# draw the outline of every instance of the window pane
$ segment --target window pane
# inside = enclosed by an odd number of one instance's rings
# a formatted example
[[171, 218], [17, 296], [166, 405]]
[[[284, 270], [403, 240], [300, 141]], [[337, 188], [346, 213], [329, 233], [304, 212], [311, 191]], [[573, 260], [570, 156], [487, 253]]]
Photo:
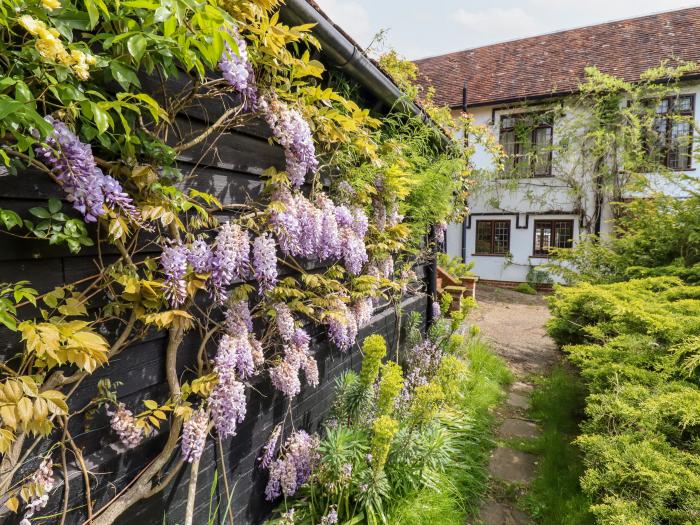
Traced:
[[495, 221], [494, 234], [494, 248], [493, 253], [502, 254], [509, 252], [510, 226], [510, 221]]
[[665, 100], [660, 101], [659, 106], [658, 104], [656, 112], [660, 114], [664, 114], [668, 112], [669, 108], [669, 100], [667, 99], [663, 99]]
[[552, 129], [548, 127], [541, 128], [537, 128], [534, 132], [534, 175], [549, 175], [551, 170], [550, 161], [552, 138]]
[[674, 169], [689, 169], [691, 162], [692, 136], [689, 122], [678, 121], [676, 122], [671, 122], [671, 127], [668, 162], [668, 167]]
[[692, 112], [693, 108], [692, 106], [693, 96], [679, 96], [675, 103], [674, 110], [677, 112]]
[[515, 126], [516, 118], [513, 116], [503, 116], [501, 122], [501, 128], [512, 128]]
[[477, 221], [476, 230], [476, 240], [475, 253], [491, 253], [492, 243], [492, 225], [491, 221]]
[[552, 236], [552, 222], [535, 221], [535, 233], [534, 254], [546, 254], [551, 244]]
[[559, 248], [569, 248], [572, 246], [573, 234], [573, 221], [556, 221], [554, 227], [554, 239], [553, 246]]

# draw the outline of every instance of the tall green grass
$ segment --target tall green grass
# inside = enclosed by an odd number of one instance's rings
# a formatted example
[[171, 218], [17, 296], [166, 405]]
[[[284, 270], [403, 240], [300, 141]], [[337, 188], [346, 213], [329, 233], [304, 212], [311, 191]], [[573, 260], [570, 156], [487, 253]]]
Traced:
[[593, 517], [589, 510], [591, 500], [582, 492], [579, 481], [584, 471], [580, 450], [572, 443], [579, 431], [579, 424], [583, 415], [585, 388], [579, 377], [572, 371], [562, 366], [557, 366], [552, 371], [551, 375], [538, 379], [531, 397], [531, 417], [539, 422], [542, 432], [540, 437], [524, 444], [520, 447], [540, 456], [536, 476], [523, 500], [523, 504], [538, 525], [585, 525], [594, 523]]
[[488, 479], [487, 467], [489, 454], [494, 445], [492, 408], [499, 404], [504, 395], [504, 387], [513, 379], [504, 362], [478, 337], [472, 337], [456, 350], [456, 355], [469, 363], [469, 373], [456, 379], [459, 394], [451, 399], [444, 413], [459, 428], [458, 451], [451, 466], [445, 471], [436, 475], [431, 485], [397, 503], [391, 513], [389, 522], [393, 525], [464, 525], [466, 518], [477, 510], [480, 497], [486, 491]]

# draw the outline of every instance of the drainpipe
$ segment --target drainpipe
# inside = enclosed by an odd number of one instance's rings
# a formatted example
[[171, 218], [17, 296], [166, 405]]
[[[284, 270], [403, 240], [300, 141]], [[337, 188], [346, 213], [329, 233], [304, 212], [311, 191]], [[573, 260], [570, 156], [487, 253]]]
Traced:
[[[462, 224], [462, 244], [461, 248], [463, 262], [466, 263], [467, 259], [467, 218], [465, 217]], [[467, 81], [465, 80], [463, 85], [462, 96], [462, 112], [465, 113], [467, 112], [467, 97], [468, 93], [467, 86]], [[463, 131], [463, 139], [465, 148], [468, 144], [468, 140], [467, 131], [465, 128]]]

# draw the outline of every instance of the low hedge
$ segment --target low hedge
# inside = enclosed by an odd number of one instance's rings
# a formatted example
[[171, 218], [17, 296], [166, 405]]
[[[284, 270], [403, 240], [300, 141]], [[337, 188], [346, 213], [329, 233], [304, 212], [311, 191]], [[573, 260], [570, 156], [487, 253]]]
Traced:
[[591, 509], [600, 523], [613, 525], [700, 524], [700, 286], [687, 285], [677, 276], [645, 278], [607, 285], [584, 284], [558, 288], [549, 300], [553, 316], [548, 325], [549, 333], [580, 369], [589, 386], [590, 393], [586, 402], [586, 418], [576, 442], [583, 450], [586, 470], [581, 480], [582, 487], [595, 502]]

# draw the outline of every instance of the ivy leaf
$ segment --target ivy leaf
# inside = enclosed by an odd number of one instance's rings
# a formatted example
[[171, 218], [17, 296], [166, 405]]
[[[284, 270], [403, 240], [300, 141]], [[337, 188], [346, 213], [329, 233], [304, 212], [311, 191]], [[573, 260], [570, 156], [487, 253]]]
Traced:
[[135, 60], [139, 64], [145, 52], [147, 45], [147, 40], [141, 34], [137, 34], [128, 39], [127, 47], [131, 55]]

